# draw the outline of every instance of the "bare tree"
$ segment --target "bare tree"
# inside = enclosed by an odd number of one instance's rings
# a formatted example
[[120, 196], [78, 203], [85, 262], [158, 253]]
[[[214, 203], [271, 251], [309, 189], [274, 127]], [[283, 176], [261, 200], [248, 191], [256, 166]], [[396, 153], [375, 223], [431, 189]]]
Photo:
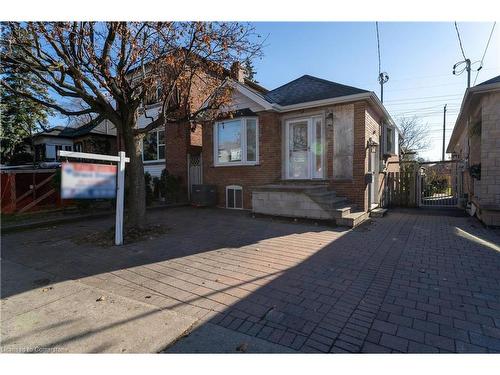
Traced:
[[[57, 99], [52, 102], [41, 99], [30, 91], [12, 87], [2, 81], [4, 87], [18, 95], [34, 101], [68, 116], [90, 116], [90, 124], [108, 120], [115, 125], [124, 142], [125, 150], [131, 160], [127, 174], [130, 200], [128, 198], [129, 225], [136, 227], [145, 226], [145, 191], [144, 172], [141, 154], [141, 145], [144, 134], [158, 127], [174, 123], [192, 124], [213, 118], [230, 101], [231, 85], [224, 84], [224, 79], [230, 66], [235, 62], [242, 62], [261, 53], [261, 44], [256, 42], [257, 38], [252, 27], [236, 23], [178, 22], [97, 22], [83, 22], [17, 23], [4, 23], [8, 37], [2, 40], [5, 47], [1, 57], [2, 69], [14, 66], [20, 72], [30, 72], [49, 88], [52, 96]], [[160, 110], [149, 114], [144, 110], [146, 101], [155, 93], [159, 93]], [[151, 121], [146, 127], [138, 128], [137, 123], [141, 112]], [[72, 103], [76, 99], [84, 105], [77, 110]], [[14, 55], [8, 52], [14, 47], [23, 52]]]
[[430, 146], [429, 133], [426, 125], [425, 125], [415, 116], [410, 118], [406, 117], [399, 118], [399, 127], [402, 133], [399, 139], [399, 144], [401, 157], [404, 161], [411, 158], [414, 159], [418, 153], [427, 150]]

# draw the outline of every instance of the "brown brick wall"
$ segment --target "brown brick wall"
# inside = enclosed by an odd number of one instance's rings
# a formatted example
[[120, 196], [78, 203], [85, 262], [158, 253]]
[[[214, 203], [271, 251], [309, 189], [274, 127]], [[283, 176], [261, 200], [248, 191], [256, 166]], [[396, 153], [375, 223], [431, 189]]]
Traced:
[[[218, 192], [218, 205], [225, 207], [225, 187], [229, 185], [240, 185], [243, 189], [243, 205], [245, 209], [251, 209], [251, 190], [253, 186], [279, 182], [282, 177], [282, 130], [281, 121], [284, 116], [289, 117], [296, 115], [307, 115], [335, 108], [333, 106], [315, 108], [309, 111], [303, 111], [289, 112], [283, 115], [271, 112], [260, 112], [259, 117], [259, 140], [260, 156], [259, 165], [253, 166], [213, 167], [213, 125], [204, 125], [202, 140], [203, 146], [204, 175], [203, 179], [205, 184], [213, 184], [217, 186]], [[332, 180], [333, 170], [333, 130], [331, 126], [325, 126], [326, 157], [325, 161], [326, 177], [330, 182], [330, 186], [337, 192], [338, 196], [345, 196], [360, 209], [367, 210], [368, 202], [368, 190], [365, 181], [365, 174], [368, 168], [368, 164], [366, 144], [368, 138], [375, 130], [375, 134], [378, 138], [379, 132], [378, 119], [371, 111], [365, 101], [350, 103], [354, 105], [354, 143], [353, 180]], [[379, 177], [379, 182], [383, 179]]]
[[172, 124], [168, 124], [165, 128], [166, 156], [166, 168], [169, 174], [177, 176], [180, 178], [182, 192], [187, 195], [187, 154], [190, 141], [190, 131], [187, 125]]

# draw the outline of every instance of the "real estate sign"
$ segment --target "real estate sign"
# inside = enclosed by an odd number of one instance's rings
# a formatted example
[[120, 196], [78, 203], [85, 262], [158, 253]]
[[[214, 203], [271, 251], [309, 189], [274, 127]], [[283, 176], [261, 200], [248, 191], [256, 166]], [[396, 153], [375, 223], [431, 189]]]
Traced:
[[111, 165], [84, 163], [73, 163], [67, 162], [62, 164], [62, 168], [61, 195], [62, 199], [84, 199], [107, 198], [115, 198], [116, 194], [116, 183], [117, 165]]

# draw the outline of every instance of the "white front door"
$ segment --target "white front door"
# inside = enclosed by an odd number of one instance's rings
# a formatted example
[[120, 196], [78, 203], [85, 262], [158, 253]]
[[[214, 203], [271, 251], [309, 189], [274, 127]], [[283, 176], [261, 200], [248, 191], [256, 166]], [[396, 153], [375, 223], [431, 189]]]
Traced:
[[324, 130], [322, 117], [319, 116], [301, 119], [291, 120], [286, 122], [286, 179], [305, 179], [324, 178], [324, 173], [323, 163], [324, 161]]

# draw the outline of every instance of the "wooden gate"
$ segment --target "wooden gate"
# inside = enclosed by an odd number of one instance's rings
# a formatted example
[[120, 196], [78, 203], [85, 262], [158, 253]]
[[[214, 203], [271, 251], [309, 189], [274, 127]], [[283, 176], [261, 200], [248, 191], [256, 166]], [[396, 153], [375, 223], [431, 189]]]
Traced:
[[400, 207], [418, 207], [418, 191], [417, 187], [418, 171], [418, 163], [408, 164], [410, 163], [401, 165], [400, 172], [388, 172], [386, 176], [385, 201], [389, 207], [399, 206]]

